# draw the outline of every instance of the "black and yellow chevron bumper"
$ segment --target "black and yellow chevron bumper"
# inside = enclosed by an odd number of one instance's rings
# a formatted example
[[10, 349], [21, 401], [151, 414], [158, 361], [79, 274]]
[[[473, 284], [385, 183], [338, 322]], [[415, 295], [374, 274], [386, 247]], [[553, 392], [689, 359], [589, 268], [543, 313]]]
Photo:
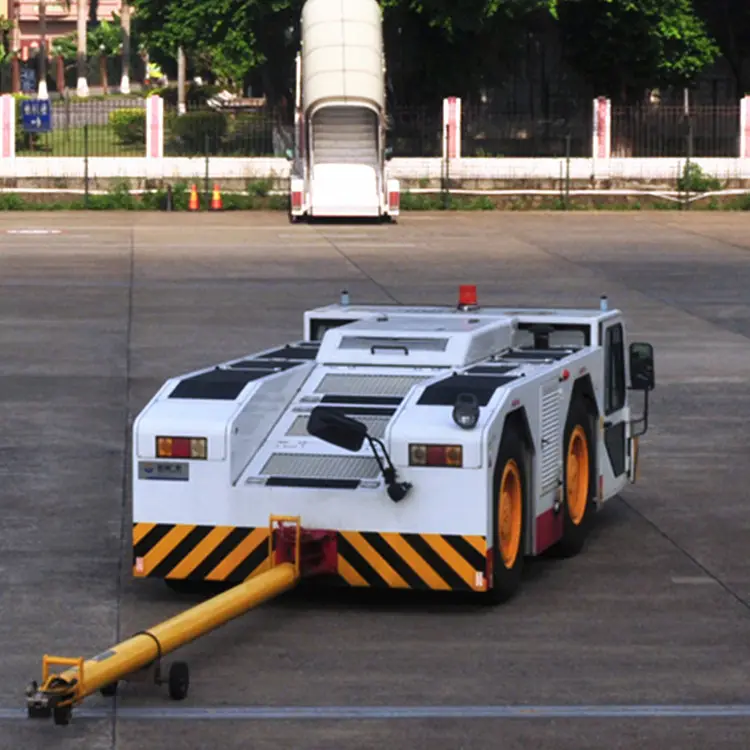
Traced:
[[415, 534], [360, 532], [339, 532], [338, 537], [338, 575], [351, 586], [368, 586], [378, 588], [398, 588], [452, 591], [484, 591], [486, 578], [486, 542], [484, 537], [429, 534]]
[[[408, 534], [346, 531], [337, 533], [337, 571], [341, 584], [356, 587], [391, 588], [454, 591], [486, 591], [486, 537], [431, 534]], [[136, 523], [133, 527], [133, 572], [136, 577], [238, 583], [262, 572], [268, 568], [268, 528], [248, 528]]]

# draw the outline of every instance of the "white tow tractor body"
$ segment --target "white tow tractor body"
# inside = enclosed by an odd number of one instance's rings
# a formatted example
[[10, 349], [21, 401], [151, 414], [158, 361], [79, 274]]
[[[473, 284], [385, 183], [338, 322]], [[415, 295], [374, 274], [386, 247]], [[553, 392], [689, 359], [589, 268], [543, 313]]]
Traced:
[[268, 520], [271, 515], [299, 517], [304, 528], [327, 531], [337, 536], [337, 581], [346, 585], [486, 592], [502, 599], [516, 589], [523, 558], [557, 546], [573, 554], [581, 548], [593, 513], [635, 479], [638, 437], [647, 430], [648, 399], [642, 421], [631, 418], [631, 391], [653, 389], [653, 351], [648, 344], [628, 344], [624, 319], [618, 310], [480, 308], [472, 298], [457, 307], [401, 307], [337, 304], [305, 312], [303, 339], [168, 380], [134, 423], [133, 465], [134, 574], [175, 580], [242, 581], [268, 566]]
[[385, 68], [381, 10], [376, 0], [307, 0], [302, 10], [302, 48], [297, 60], [297, 88], [295, 114], [295, 147], [292, 154], [291, 201], [290, 217], [293, 221], [306, 217], [334, 217], [395, 218], [399, 212], [399, 182], [387, 179]]

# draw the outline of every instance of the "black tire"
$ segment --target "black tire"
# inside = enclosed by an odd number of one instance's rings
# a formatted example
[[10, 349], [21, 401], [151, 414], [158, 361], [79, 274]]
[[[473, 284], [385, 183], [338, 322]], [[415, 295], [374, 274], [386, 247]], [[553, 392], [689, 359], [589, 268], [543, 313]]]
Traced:
[[184, 662], [174, 662], [170, 667], [168, 679], [168, 687], [170, 699], [178, 701], [182, 700], [187, 696], [189, 687], [189, 672], [188, 665]]
[[116, 681], [112, 683], [101, 688], [100, 694], [105, 697], [113, 697], [117, 694], [118, 688], [118, 682]]
[[[505, 603], [516, 594], [520, 586], [524, 564], [524, 544], [527, 522], [527, 502], [526, 463], [523, 444], [515, 428], [510, 425], [506, 425], [499, 449], [493, 480], [493, 537], [495, 541], [493, 545], [493, 566], [491, 587], [487, 593], [487, 602], [493, 605]], [[501, 549], [500, 538], [500, 520], [501, 490], [504, 477], [513, 484], [506, 486], [506, 490], [520, 484], [520, 533], [516, 525], [515, 530], [518, 537], [515, 556], [511, 562], [504, 559]]]
[[[593, 520], [596, 488], [596, 468], [592, 420], [582, 398], [577, 398], [570, 405], [563, 435], [563, 484], [562, 493], [563, 533], [560, 541], [555, 548], [555, 552], [558, 556], [566, 558], [579, 554], [583, 548]], [[580, 447], [585, 448], [588, 466], [585, 489], [580, 489], [581, 495], [585, 495], [585, 502], [581, 499], [577, 502], [571, 499], [569, 489], [568, 474], [568, 459], [574, 439]], [[578, 494], [573, 492], [574, 498]]]
[[62, 707], [58, 706], [53, 709], [53, 721], [55, 725], [65, 726], [70, 724], [72, 717], [72, 706], [66, 706]]

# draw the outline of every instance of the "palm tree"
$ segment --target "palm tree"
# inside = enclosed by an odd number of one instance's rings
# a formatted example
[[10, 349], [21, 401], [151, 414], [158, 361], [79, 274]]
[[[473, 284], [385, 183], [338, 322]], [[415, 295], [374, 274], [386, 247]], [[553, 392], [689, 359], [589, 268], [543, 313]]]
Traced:
[[48, 58], [47, 43], [46, 0], [39, 0], [40, 35], [41, 39], [40, 51], [39, 62], [40, 60], [39, 71], [38, 94], [38, 99], [48, 99], [47, 74], [47, 62]]
[[130, 8], [128, 0], [121, 0], [121, 17], [122, 39], [122, 68], [120, 89], [122, 94], [130, 94], [129, 68], [131, 47], [130, 42], [131, 31], [130, 18]]
[[86, 0], [77, 0], [77, 64], [78, 70], [77, 93], [79, 97], [87, 97], [89, 92], [87, 77], [87, 5]]

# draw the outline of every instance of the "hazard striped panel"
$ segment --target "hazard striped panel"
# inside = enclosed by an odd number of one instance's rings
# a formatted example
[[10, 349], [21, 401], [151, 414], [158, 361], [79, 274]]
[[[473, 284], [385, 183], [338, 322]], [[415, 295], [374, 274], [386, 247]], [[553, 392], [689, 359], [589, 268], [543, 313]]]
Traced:
[[242, 581], [268, 568], [268, 528], [246, 528], [159, 524], [135, 524], [133, 528], [133, 573], [137, 577], [173, 578], [200, 581]]
[[486, 591], [486, 538], [479, 536], [460, 536], [429, 534], [411, 534], [360, 532], [341, 532], [338, 536], [338, 562], [339, 574], [349, 585], [379, 588], [399, 588], [453, 591]]
[[[430, 534], [405, 534], [349, 531], [337, 533], [338, 574], [342, 584], [357, 587], [390, 588], [453, 591], [485, 591], [487, 586], [486, 573], [486, 539], [481, 536], [461, 536]], [[133, 526], [133, 572], [134, 576], [204, 581], [240, 582], [268, 569], [268, 528], [246, 528], [138, 523]]]

